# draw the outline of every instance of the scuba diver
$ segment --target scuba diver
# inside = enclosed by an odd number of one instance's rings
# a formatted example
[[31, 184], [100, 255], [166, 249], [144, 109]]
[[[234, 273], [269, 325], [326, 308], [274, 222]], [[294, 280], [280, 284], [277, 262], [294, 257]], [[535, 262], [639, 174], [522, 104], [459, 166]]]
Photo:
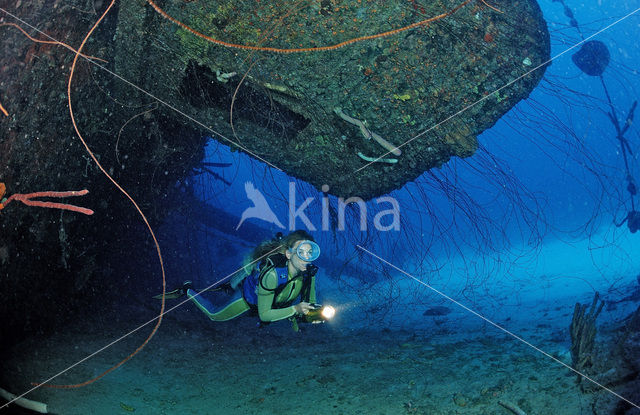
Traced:
[[[273, 239], [265, 241], [255, 248], [245, 262], [244, 272], [225, 287], [234, 289], [234, 295], [227, 304], [218, 309], [198, 292], [191, 288], [191, 281], [186, 281], [181, 288], [168, 293], [166, 297], [173, 298], [185, 295], [203, 312], [213, 321], [229, 321], [251, 310], [257, 312], [261, 325], [289, 318], [292, 322], [294, 330], [298, 330], [297, 319], [301, 318], [309, 322], [322, 322], [331, 317], [325, 314], [323, 310], [331, 308], [316, 304], [315, 276], [319, 268], [311, 263], [320, 256], [320, 248], [310, 235], [301, 229], [284, 236], [280, 233]], [[295, 303], [299, 297], [299, 302]]]

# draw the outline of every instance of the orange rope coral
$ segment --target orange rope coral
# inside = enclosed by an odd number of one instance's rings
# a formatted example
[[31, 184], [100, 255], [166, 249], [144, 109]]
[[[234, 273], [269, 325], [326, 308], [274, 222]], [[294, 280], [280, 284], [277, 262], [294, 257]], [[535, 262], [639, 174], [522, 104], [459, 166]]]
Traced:
[[[54, 45], [62, 46], [66, 48], [75, 53], [78, 52], [70, 46], [62, 42], [53, 40], [45, 40], [37, 39], [28, 34], [23, 28], [18, 25], [14, 23], [1, 23], [0, 26], [11, 26], [16, 28], [22, 32], [25, 36], [34, 42], [38, 43]], [[80, 54], [83, 58], [98, 60], [103, 62], [107, 62], [105, 60], [88, 55]]]
[[[109, 5], [84, 38], [78, 50], [74, 50], [75, 55], [72, 63], [67, 86], [68, 104], [72, 123], [76, 133], [89, 155], [93, 160], [101, 171], [131, 202], [142, 218], [154, 242], [160, 264], [162, 275], [162, 296], [161, 307], [154, 326], [151, 332], [142, 344], [126, 357], [119, 362], [95, 377], [80, 383], [59, 385], [49, 384], [50, 381], [65, 371], [63, 371], [41, 383], [33, 383], [35, 387], [42, 386], [65, 389], [78, 388], [88, 385], [100, 379], [124, 364], [142, 350], [156, 333], [162, 322], [165, 308], [166, 276], [159, 244], [155, 235], [146, 217], [136, 202], [107, 172], [97, 159], [82, 136], [75, 120], [71, 98], [71, 87], [75, 70], [79, 57], [82, 56], [81, 52], [87, 41], [98, 26], [113, 7], [115, 0], [111, 0]], [[67, 370], [95, 355], [108, 347], [114, 343], [111, 343], [79, 362], [71, 366]], [[141, 328], [147, 324], [138, 327]]]
[[288, 54], [290, 53], [313, 52], [318, 52], [338, 49], [358, 42], [387, 37], [431, 23], [449, 16], [453, 14], [461, 8], [470, 3], [473, 0], [466, 0], [449, 11], [427, 19], [399, 28], [375, 34], [357, 37], [331, 45], [315, 47], [293, 48], [286, 48], [264, 47], [239, 44], [232, 43], [216, 39], [206, 35], [194, 29], [173, 17], [160, 8], [153, 0], [146, 0], [160, 15], [197, 36], [210, 42], [225, 47], [246, 50], [261, 51]]
[[[0, 27], [5, 26], [9, 26], [17, 28], [20, 31], [28, 38], [34, 42], [38, 43], [62, 46], [70, 50], [75, 53], [78, 52], [70, 46], [62, 42], [57, 41], [53, 40], [43, 40], [34, 38], [21, 27], [14, 23], [0, 23]], [[87, 59], [91, 59], [106, 62], [105, 60], [95, 57], [87, 55], [81, 54], [79, 55]], [[5, 109], [0, 102], [0, 110], [5, 116], [9, 115], [6, 109]]]

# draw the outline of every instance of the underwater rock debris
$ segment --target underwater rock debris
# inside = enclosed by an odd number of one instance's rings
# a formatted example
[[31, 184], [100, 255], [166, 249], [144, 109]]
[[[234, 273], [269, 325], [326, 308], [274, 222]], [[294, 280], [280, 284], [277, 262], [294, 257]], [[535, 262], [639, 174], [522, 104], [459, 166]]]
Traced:
[[[201, 38], [138, 0], [119, 5], [115, 70], [127, 79], [210, 128], [201, 132], [235, 149], [246, 152], [318, 187], [328, 185], [332, 194], [345, 197], [356, 196], [369, 199], [398, 188], [428, 170], [446, 163], [451, 157], [470, 157], [477, 148], [476, 136], [489, 127], [518, 102], [527, 96], [543, 76], [543, 68], [526, 74], [549, 58], [549, 33], [535, 0], [516, 2], [492, 2], [503, 14], [481, 3], [445, 0], [423, 3], [418, 11], [405, 1], [333, 1], [331, 9], [321, 8], [319, 2], [155, 2], [174, 19], [212, 39]], [[360, 132], [334, 115], [334, 108], [340, 108], [353, 119], [366, 120], [395, 148], [401, 144], [403, 153], [397, 163], [375, 163], [360, 170], [366, 163], [357, 153], [377, 158], [387, 153], [374, 140], [363, 142]], [[252, 51], [212, 43], [213, 39], [237, 45], [252, 46]], [[278, 49], [303, 49], [303, 53], [273, 53]], [[186, 124], [192, 122], [177, 113], [173, 116]], [[485, 42], [485, 31], [491, 30], [492, 42]], [[123, 84], [123, 93], [131, 98], [132, 90]], [[220, 81], [219, 73], [237, 73]], [[333, 51], [325, 46], [345, 44]], [[392, 34], [376, 38], [371, 36], [388, 32]], [[433, 22], [414, 25], [434, 17]], [[532, 66], [522, 64], [526, 57]], [[141, 104], [148, 97], [140, 95]]]

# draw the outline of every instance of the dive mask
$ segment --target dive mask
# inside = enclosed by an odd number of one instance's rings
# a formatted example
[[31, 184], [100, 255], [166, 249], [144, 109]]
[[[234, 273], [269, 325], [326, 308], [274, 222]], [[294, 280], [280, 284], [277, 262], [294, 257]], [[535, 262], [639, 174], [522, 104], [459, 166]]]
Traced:
[[315, 260], [319, 257], [320, 253], [320, 248], [316, 242], [309, 240], [302, 240], [296, 249], [290, 249], [290, 251], [295, 253], [300, 259], [306, 262], [311, 262]]

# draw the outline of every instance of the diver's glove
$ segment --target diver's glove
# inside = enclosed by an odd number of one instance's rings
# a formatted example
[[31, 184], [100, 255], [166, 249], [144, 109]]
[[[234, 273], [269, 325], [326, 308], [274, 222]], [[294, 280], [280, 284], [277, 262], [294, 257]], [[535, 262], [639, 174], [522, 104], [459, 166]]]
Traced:
[[180, 298], [186, 295], [188, 289], [192, 289], [192, 282], [188, 280], [183, 283], [181, 287], [170, 291], [168, 291], [163, 294], [156, 295], [152, 298], [159, 299], [163, 298], [168, 299], [175, 299]]
[[293, 306], [294, 309], [297, 316], [303, 316], [305, 315], [315, 308], [315, 305], [307, 302], [301, 302]]

